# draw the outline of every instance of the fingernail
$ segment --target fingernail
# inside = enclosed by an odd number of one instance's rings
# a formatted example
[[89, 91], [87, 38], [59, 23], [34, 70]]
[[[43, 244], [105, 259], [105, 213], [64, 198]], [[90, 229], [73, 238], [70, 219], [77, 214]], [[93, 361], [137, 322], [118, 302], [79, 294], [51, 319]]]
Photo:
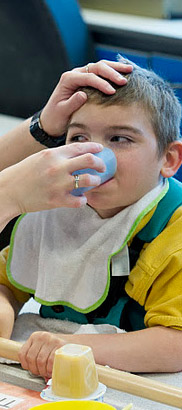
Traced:
[[87, 100], [87, 94], [85, 92], [79, 91], [78, 94], [80, 98], [81, 96], [82, 101], [83, 99], [86, 100]]
[[107, 86], [107, 90], [110, 92], [115, 92], [116, 91], [109, 83]]
[[127, 82], [126, 76], [125, 78], [123, 75], [118, 75], [117, 77], [117, 81], [118, 80], [123, 83]]
[[97, 143], [97, 146], [99, 149], [103, 149], [103, 145], [99, 143]]
[[121, 81], [120, 82], [120, 83], [125, 84], [127, 83], [127, 78], [125, 77], [123, 77]]

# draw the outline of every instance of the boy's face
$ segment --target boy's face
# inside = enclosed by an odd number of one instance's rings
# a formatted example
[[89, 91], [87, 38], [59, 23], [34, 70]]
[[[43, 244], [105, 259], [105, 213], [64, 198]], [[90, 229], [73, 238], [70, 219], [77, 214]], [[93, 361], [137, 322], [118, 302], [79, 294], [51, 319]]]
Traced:
[[87, 103], [73, 114], [68, 129], [66, 143], [94, 141], [101, 143], [106, 147], [111, 148], [115, 153], [117, 160], [117, 171], [113, 178], [105, 183], [85, 193], [89, 205], [95, 209], [102, 218], [111, 217], [129, 205], [133, 204], [158, 184], [160, 173], [165, 157], [158, 158], [157, 143], [156, 137], [149, 119], [144, 109], [135, 103], [129, 106], [119, 106], [115, 105], [107, 107], [89, 103]]

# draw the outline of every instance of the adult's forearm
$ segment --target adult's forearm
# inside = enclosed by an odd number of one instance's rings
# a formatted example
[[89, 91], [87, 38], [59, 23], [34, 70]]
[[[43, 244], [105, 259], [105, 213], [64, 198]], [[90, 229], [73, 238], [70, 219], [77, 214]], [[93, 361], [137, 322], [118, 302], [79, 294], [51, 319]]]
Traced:
[[[9, 170], [10, 168], [6, 169], [0, 172], [0, 234], [10, 220], [19, 215], [18, 210], [18, 206], [17, 209], [9, 193], [9, 184], [8, 175], [5, 174], [9, 174]], [[13, 184], [12, 177], [10, 177], [11, 191], [13, 188]], [[15, 182], [16, 184], [16, 179]]]
[[0, 136], [0, 171], [18, 162], [32, 154], [46, 148], [35, 140], [29, 131], [30, 119], [27, 119], [20, 124], [15, 128], [4, 135]]
[[89, 345], [93, 350], [96, 363], [109, 366], [117, 369], [132, 372], [176, 372], [182, 370], [182, 332], [177, 330], [161, 327], [154, 327], [139, 331], [119, 334], [108, 334], [100, 335], [94, 334], [82, 335], [60, 335], [69, 343], [76, 343]]

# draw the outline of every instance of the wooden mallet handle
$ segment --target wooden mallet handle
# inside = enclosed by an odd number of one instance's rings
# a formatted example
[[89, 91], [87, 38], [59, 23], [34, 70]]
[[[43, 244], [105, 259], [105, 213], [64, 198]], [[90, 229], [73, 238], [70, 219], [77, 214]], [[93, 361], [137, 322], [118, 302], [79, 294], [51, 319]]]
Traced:
[[0, 357], [15, 361], [20, 362], [18, 354], [23, 344], [23, 343], [18, 342], [0, 337]]

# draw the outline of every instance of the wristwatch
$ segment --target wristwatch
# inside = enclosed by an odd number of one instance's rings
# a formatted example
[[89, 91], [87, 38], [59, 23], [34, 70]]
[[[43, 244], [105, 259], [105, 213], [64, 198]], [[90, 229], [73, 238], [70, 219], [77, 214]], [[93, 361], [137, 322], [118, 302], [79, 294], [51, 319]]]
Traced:
[[59, 137], [53, 137], [47, 134], [43, 129], [40, 122], [40, 117], [42, 110], [41, 110], [36, 113], [33, 116], [31, 120], [30, 127], [30, 132], [33, 137], [40, 143], [48, 147], [48, 148], [52, 148], [60, 146], [65, 144], [65, 135], [63, 135]]

